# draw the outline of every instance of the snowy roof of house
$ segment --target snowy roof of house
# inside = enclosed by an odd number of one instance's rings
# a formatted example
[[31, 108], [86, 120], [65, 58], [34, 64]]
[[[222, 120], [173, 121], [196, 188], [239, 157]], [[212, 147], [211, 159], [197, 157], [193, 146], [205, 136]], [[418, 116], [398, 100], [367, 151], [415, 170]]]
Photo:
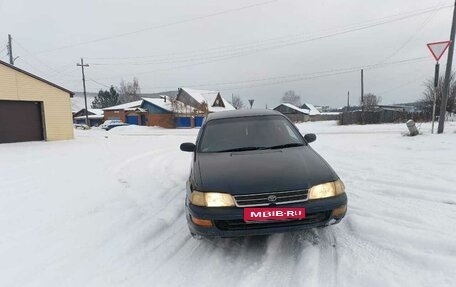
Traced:
[[173, 111], [172, 105], [171, 101], [168, 100], [165, 102], [166, 101], [162, 98], [142, 98], [143, 100], [161, 108], [167, 111]]
[[89, 112], [94, 114], [95, 115], [103, 115], [104, 113], [103, 109], [88, 109]]
[[[88, 118], [91, 119], [103, 119], [104, 116], [102, 115], [88, 115]], [[84, 119], [87, 117], [84, 115], [83, 116], [79, 116], [73, 118], [75, 119]]]
[[319, 114], [324, 115], [339, 115], [343, 113], [341, 112], [322, 112]]
[[310, 112], [309, 111], [309, 115], [316, 115], [321, 113], [318, 110], [318, 109], [315, 108], [315, 106], [309, 103], [304, 103], [304, 105], [308, 107]]
[[185, 88], [181, 88], [186, 92], [193, 98], [200, 103], [206, 102], [208, 104], [208, 108], [209, 112], [215, 112], [231, 110], [235, 110], [235, 108], [225, 99], [221, 96], [221, 98], [225, 107], [214, 107], [212, 106], [214, 103], [219, 92], [215, 91], [205, 90], [200, 90]]
[[131, 111], [143, 113], [148, 112], [144, 109], [139, 107], [134, 107], [136, 108], [128, 108], [124, 110], [127, 111]]
[[[193, 107], [186, 105], [184, 103], [177, 101], [174, 102], [175, 104], [174, 108], [172, 102], [171, 97], [164, 95], [160, 98], [143, 98], [143, 100], [152, 104], [167, 111], [173, 112], [175, 106], [179, 111], [180, 112], [191, 112], [195, 109]], [[166, 97], [166, 102], [165, 100]]]
[[102, 109], [105, 111], [108, 110], [116, 110], [127, 109], [139, 107], [142, 103], [142, 100], [137, 100], [139, 101], [136, 101], [128, 103], [118, 105]]
[[309, 110], [307, 109], [303, 109], [296, 106], [292, 104], [286, 103], [282, 103], [280, 104], [276, 107], [276, 108], [280, 106], [281, 105], [283, 105], [287, 107], [302, 113], [309, 115]]

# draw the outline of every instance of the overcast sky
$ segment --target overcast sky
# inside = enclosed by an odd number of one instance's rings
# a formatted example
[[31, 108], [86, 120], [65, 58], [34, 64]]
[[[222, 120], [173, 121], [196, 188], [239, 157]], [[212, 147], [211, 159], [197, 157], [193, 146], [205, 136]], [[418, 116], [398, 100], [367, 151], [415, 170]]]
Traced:
[[[13, 34], [13, 56], [19, 56], [15, 65], [74, 91], [82, 91], [81, 70], [76, 64], [82, 56], [90, 66], [86, 70], [88, 91], [94, 92], [112, 85], [117, 86], [122, 79], [129, 81], [136, 75], [143, 92], [156, 92], [184, 87], [219, 90], [226, 99], [238, 94], [247, 104], [247, 99], [254, 99], [256, 107], [275, 107], [286, 90], [295, 90], [303, 102], [336, 107], [346, 105], [348, 90], [352, 104], [360, 99], [360, 69], [364, 67], [365, 91], [380, 95], [384, 104], [415, 101], [421, 97], [424, 79], [433, 77], [434, 61], [426, 47], [426, 43], [449, 39], [452, 11], [451, 7], [436, 9], [454, 4], [449, 0], [322, 0], [315, 1], [293, 0], [232, 0], [228, 1], [204, 0], [111, 0], [107, 1], [95, 0], [66, 1], [62, 0], [0, 0], [0, 60], [8, 61], [5, 48], [8, 34]], [[441, 59], [441, 74], [445, 73], [446, 55]]]

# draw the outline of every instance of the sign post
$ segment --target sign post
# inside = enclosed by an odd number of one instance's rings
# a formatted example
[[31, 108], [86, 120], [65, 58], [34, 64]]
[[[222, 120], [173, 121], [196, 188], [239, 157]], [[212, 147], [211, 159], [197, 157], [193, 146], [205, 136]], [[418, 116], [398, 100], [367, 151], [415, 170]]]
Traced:
[[434, 131], [435, 113], [437, 95], [437, 91], [439, 79], [439, 61], [449, 46], [451, 42], [452, 41], [442, 41], [440, 42], [428, 43], [427, 46], [436, 61], [435, 68], [434, 88], [433, 91], [433, 99], [432, 120], [432, 125], [431, 134]]

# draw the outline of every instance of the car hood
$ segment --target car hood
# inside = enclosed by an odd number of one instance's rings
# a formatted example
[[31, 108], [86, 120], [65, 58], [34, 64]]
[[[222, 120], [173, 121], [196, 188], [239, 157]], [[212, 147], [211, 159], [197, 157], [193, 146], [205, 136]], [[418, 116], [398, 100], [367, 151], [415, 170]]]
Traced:
[[332, 169], [313, 149], [308, 146], [303, 146], [278, 150], [270, 150], [252, 151], [229, 153], [199, 153], [196, 158], [193, 174], [195, 182], [195, 189], [203, 191], [226, 192], [234, 195], [293, 190], [307, 189], [314, 185], [325, 182], [338, 180], [336, 173]]

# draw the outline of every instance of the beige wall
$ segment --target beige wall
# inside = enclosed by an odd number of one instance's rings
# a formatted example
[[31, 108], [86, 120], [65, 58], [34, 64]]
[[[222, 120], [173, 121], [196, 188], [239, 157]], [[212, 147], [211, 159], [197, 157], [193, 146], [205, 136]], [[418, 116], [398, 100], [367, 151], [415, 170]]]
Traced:
[[46, 140], [64, 140], [73, 138], [73, 128], [70, 95], [66, 92], [20, 72], [0, 64], [0, 100], [39, 101], [43, 102], [44, 110], [45, 134]]

